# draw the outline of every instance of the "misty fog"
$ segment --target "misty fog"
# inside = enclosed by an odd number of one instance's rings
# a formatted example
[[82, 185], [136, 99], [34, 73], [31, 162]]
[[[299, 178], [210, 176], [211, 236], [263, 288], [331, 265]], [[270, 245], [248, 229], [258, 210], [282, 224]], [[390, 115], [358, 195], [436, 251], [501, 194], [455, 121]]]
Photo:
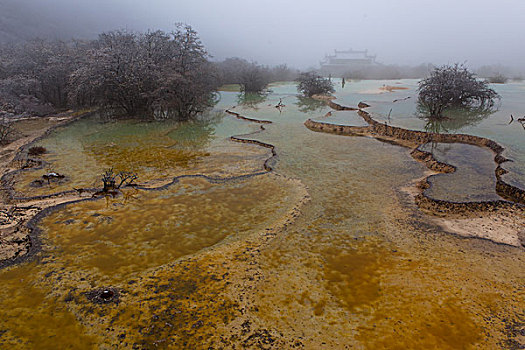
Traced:
[[461, 1], [444, 0], [439, 2], [423, 0], [377, 1], [288, 1], [284, 0], [246, 1], [237, 0], [225, 1], [204, 0], [184, 1], [153, 0], [149, 1], [123, 0], [0, 0], [0, 41], [12, 41], [37, 36], [65, 39], [73, 37], [94, 38], [99, 32], [117, 29], [138, 30], [157, 29], [170, 30], [175, 22], [184, 22], [194, 27], [211, 55], [217, 60], [236, 56], [271, 65], [283, 63], [300, 68], [317, 67], [321, 59], [335, 49], [368, 49], [371, 54], [377, 54], [377, 61], [386, 64], [413, 65], [427, 62], [437, 64], [464, 62], [473, 67], [498, 63], [525, 72], [525, 47], [521, 37], [525, 31], [525, 2], [520, 0], [484, 1], [465, 0]]

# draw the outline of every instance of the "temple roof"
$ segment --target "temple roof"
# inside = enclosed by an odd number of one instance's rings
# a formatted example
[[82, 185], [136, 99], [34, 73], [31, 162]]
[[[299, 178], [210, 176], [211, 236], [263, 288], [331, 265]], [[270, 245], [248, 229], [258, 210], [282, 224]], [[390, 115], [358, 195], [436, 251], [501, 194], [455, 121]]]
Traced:
[[375, 58], [375, 56], [368, 55], [368, 50], [354, 50], [351, 49], [347, 50], [334, 50], [334, 55], [327, 55], [326, 58], [349, 59], [358, 59], [371, 58]]

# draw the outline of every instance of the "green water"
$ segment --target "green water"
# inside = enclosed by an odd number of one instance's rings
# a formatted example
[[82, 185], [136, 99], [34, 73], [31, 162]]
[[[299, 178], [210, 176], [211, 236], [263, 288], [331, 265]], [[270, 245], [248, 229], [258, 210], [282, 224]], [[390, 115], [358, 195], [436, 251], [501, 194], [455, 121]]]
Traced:
[[425, 194], [434, 199], [447, 200], [455, 202], [478, 201], [489, 201], [502, 199], [496, 194], [496, 182], [495, 173], [496, 165], [493, 160], [494, 155], [492, 151], [471, 145], [461, 144], [447, 144], [443, 143], [433, 144], [428, 143], [419, 148], [427, 152], [431, 152], [438, 161], [451, 165], [456, 166], [456, 171], [450, 174], [440, 174], [432, 176], [429, 180], [431, 187], [425, 191]]
[[[106, 122], [97, 116], [82, 120], [57, 130], [37, 144], [46, 148], [47, 152], [41, 157], [47, 164], [43, 169], [23, 172], [16, 180], [14, 188], [19, 196], [46, 195], [74, 188], [84, 188], [101, 187], [101, 176], [108, 167], [117, 171], [130, 171], [136, 173], [141, 184], [161, 179], [168, 179], [178, 175], [198, 173], [215, 176], [225, 176], [235, 172], [239, 174], [248, 173], [255, 169], [262, 170], [261, 161], [268, 152], [255, 146], [234, 144], [228, 139], [232, 135], [249, 133], [258, 130], [258, 127], [227, 117], [221, 112], [217, 111], [199, 121], [185, 124], [171, 121], [142, 122], [130, 120], [114, 122]], [[56, 172], [66, 176], [65, 181], [35, 186], [31, 184], [49, 172]]]
[[[523, 250], [447, 235], [425, 220], [401, 190], [423, 175], [426, 167], [412, 159], [407, 149], [363, 137], [348, 137], [312, 132], [302, 125], [308, 119], [363, 125], [355, 112], [336, 112], [326, 117], [329, 107], [295, 98], [295, 84], [278, 84], [258, 104], [246, 103], [234, 92], [222, 92], [217, 112], [229, 107], [244, 115], [272, 121], [263, 131], [248, 137], [275, 145], [278, 156], [274, 173], [216, 183], [200, 178], [187, 178], [160, 191], [126, 190], [122, 196], [72, 204], [53, 212], [40, 223], [43, 250], [30, 262], [0, 271], [0, 348], [189, 348], [270, 348], [445, 349], [504, 348], [512, 336], [507, 329], [523, 321], [523, 295], [519, 292], [525, 277]], [[80, 121], [58, 130], [40, 142], [50, 151], [44, 158], [52, 170], [68, 175], [68, 182], [38, 189], [38, 193], [48, 194], [75, 186], [95, 186], [103, 168], [116, 164], [139, 175], [139, 181], [153, 185], [168, 182], [173, 176], [201, 174], [223, 177], [260, 172], [269, 151], [256, 145], [233, 143], [228, 136], [261, 130], [258, 125], [220, 113], [211, 122], [194, 124], [121, 122], [105, 123], [98, 119]], [[459, 172], [435, 179], [435, 196], [461, 196], [462, 201], [493, 195], [493, 157], [484, 150], [462, 145], [437, 145], [436, 156], [457, 166]], [[373, 88], [396, 82], [351, 82], [338, 94], [342, 104], [356, 105], [365, 94], [372, 103]], [[119, 290], [119, 303], [97, 304], [90, 301], [86, 293], [109, 287]], [[24, 194], [36, 193], [27, 185], [41, 174], [36, 170], [20, 175], [16, 190]], [[306, 188], [310, 200], [298, 212], [292, 211], [304, 198]], [[467, 191], [459, 184], [462, 180], [473, 185]], [[286, 106], [280, 110], [274, 107], [281, 99]]]
[[[510, 172], [503, 177], [506, 181], [521, 188], [525, 187], [525, 129], [516, 121], [509, 125], [511, 113], [515, 119], [525, 115], [525, 107], [523, 101], [525, 90], [525, 82], [513, 82], [505, 84], [491, 84], [491, 88], [495, 89], [501, 98], [496, 111], [492, 114], [480, 116], [476, 115], [461, 115], [453, 120], [445, 121], [440, 128], [441, 132], [458, 133], [464, 133], [489, 138], [499, 143], [506, 149], [503, 155], [514, 161], [503, 164], [503, 167]], [[337, 92], [338, 102], [344, 105], [355, 106], [361, 100], [365, 101], [372, 106], [368, 109], [375, 119], [381, 122], [386, 122], [390, 125], [419, 130], [426, 130], [428, 121], [423, 118], [419, 118], [417, 111], [417, 80], [409, 80], [405, 79], [397, 81], [364, 81], [347, 83], [343, 90], [339, 85]], [[392, 92], [382, 92], [377, 89], [384, 85], [408, 87], [408, 90], [399, 90]]]

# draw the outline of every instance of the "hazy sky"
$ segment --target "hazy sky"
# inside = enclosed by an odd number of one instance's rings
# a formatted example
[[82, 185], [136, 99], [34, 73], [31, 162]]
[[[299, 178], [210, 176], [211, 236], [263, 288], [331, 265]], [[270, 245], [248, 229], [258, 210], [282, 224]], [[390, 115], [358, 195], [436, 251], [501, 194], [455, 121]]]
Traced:
[[472, 66], [497, 63], [525, 68], [525, 0], [388, 0], [345, 1], [339, 0], [310, 1], [263, 0], [139, 0], [24, 0], [49, 12], [51, 17], [59, 15], [69, 24], [77, 24], [93, 34], [101, 30], [126, 27], [133, 30], [154, 29], [171, 29], [174, 22], [184, 22], [193, 26], [199, 33], [203, 42], [213, 56], [218, 59], [233, 56], [237, 56], [267, 64], [287, 63], [300, 68], [317, 65], [324, 55], [336, 48], [368, 49], [370, 53], [377, 54], [377, 60], [383, 63], [408, 64], [431, 62], [439, 64], [465, 61]]

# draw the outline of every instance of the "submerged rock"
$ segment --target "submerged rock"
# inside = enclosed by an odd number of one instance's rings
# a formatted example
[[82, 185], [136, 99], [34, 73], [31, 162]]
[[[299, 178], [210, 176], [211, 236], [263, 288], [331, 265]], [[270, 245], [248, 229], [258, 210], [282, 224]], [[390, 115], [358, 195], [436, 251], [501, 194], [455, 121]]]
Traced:
[[39, 188], [41, 187], [45, 184], [44, 180], [41, 179], [37, 179], [33, 181], [29, 184], [30, 187], [35, 188]]
[[98, 304], [119, 303], [119, 298], [120, 294], [118, 289], [111, 287], [103, 287], [85, 293], [89, 301]]

